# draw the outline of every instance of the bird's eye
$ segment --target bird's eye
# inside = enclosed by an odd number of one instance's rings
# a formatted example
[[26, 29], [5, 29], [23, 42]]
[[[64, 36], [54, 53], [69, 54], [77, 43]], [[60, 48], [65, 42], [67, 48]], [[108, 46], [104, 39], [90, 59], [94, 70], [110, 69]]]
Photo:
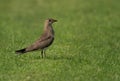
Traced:
[[48, 21], [51, 22], [51, 20]]

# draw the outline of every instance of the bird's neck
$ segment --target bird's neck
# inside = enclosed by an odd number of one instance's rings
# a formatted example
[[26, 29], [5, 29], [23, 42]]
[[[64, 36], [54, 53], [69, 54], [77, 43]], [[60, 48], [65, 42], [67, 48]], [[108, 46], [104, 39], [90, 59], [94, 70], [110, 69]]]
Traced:
[[54, 31], [52, 25], [53, 24], [46, 24], [45, 22], [44, 32], [46, 32], [50, 34], [54, 35]]

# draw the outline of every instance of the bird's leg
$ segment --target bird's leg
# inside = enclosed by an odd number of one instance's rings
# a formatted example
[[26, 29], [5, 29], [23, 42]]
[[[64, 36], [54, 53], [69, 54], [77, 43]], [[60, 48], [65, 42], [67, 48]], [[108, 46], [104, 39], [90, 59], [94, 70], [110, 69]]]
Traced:
[[44, 55], [46, 58], [46, 54], [44, 49]]
[[43, 50], [41, 50], [41, 55], [43, 59]]

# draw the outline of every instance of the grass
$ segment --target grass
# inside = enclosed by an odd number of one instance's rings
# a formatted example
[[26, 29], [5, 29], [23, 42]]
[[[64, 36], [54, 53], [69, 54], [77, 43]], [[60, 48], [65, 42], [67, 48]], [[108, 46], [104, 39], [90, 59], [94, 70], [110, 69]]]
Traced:
[[[65, 1], [59, 0], [23, 0], [1, 0], [0, 3], [0, 61], [0, 81], [120, 81], [120, 9], [119, 0], [63, 0]], [[58, 19], [58, 22], [54, 24], [55, 36], [55, 40], [53, 44], [47, 51], [47, 57], [43, 59], [38, 57], [40, 56], [40, 51], [28, 53], [27, 54], [18, 56], [13, 52], [17, 49], [20, 49], [29, 45], [35, 41], [39, 37], [42, 32], [43, 28], [43, 23], [46, 18], [52, 18]]]

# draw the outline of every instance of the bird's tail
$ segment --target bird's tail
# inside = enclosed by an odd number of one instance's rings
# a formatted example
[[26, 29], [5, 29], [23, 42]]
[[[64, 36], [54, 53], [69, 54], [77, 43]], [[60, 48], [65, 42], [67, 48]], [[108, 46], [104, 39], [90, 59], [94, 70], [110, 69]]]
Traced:
[[26, 53], [26, 48], [18, 50], [15, 51], [16, 54], [21, 54]]

